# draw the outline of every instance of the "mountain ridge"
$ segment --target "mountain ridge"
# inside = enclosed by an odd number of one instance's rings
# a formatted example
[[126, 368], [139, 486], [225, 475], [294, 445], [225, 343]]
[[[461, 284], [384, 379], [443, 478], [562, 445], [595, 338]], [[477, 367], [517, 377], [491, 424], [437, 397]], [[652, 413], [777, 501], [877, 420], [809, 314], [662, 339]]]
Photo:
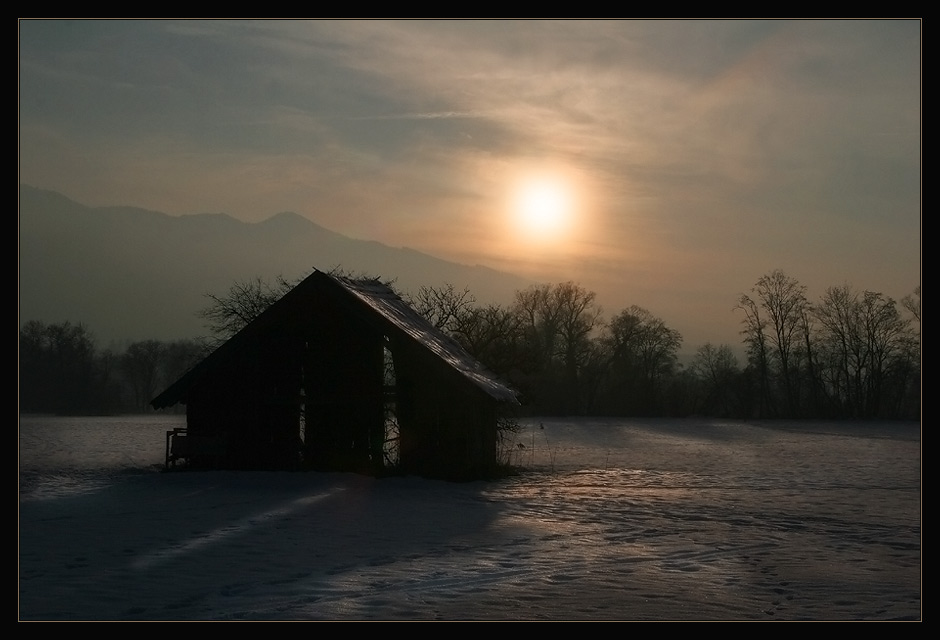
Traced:
[[515, 291], [533, 284], [527, 279], [483, 266], [454, 263], [407, 247], [394, 248], [374, 240], [357, 240], [329, 229], [295, 212], [278, 212], [257, 223], [244, 222], [224, 213], [200, 213], [177, 216], [134, 206], [90, 207], [59, 193], [21, 184], [19, 198], [19, 321], [82, 322], [101, 342], [191, 338], [207, 334], [198, 311], [208, 305], [206, 294], [224, 295], [235, 281], [253, 280], [298, 279], [316, 270], [341, 268], [354, 274], [367, 274], [393, 279], [402, 294], [416, 293], [419, 287], [451, 284], [459, 289], [468, 288], [480, 303], [509, 304]]

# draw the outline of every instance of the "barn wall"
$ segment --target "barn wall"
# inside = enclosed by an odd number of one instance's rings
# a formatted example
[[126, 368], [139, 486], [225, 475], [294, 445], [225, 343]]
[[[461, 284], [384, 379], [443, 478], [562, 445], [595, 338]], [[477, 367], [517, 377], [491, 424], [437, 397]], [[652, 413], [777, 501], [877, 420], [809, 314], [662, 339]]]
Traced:
[[496, 411], [495, 402], [469, 385], [459, 383], [431, 359], [426, 358], [412, 349], [404, 348], [396, 356], [397, 401], [400, 442], [400, 464], [404, 472], [449, 479], [474, 479], [490, 475], [496, 468]]
[[187, 422], [189, 437], [196, 439], [214, 439], [224, 442], [224, 455], [214, 457], [210, 464], [227, 468], [294, 468], [299, 465], [301, 452], [300, 433], [300, 410], [302, 379], [301, 360], [296, 340], [283, 334], [258, 341], [253, 347], [232, 358], [225, 368], [225, 374], [209, 377], [191, 391], [187, 406]]
[[383, 393], [384, 339], [381, 334], [347, 318], [331, 316], [322, 318], [308, 341], [304, 359], [305, 416], [306, 427], [305, 460], [314, 469], [377, 473], [382, 470], [384, 437], [384, 400]]

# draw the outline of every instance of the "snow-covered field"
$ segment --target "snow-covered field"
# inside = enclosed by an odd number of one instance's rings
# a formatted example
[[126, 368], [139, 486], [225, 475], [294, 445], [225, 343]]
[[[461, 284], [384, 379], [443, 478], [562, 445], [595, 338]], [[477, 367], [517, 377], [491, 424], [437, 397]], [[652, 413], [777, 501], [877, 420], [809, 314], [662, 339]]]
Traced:
[[23, 416], [20, 420], [19, 620], [921, 620], [922, 610], [922, 483], [919, 423], [738, 422], [709, 420], [527, 419], [512, 449], [513, 461], [529, 471], [501, 481], [457, 484], [414, 478], [375, 479], [349, 474], [266, 472], [161, 472], [166, 429], [184, 424], [177, 416], [66, 419]]

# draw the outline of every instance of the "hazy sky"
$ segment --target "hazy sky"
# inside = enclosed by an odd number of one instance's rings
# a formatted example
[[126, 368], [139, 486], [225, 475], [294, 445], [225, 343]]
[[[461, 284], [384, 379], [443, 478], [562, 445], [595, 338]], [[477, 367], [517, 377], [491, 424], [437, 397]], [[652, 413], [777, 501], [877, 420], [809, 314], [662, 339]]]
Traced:
[[[918, 20], [860, 21], [468, 21], [20, 21], [20, 181], [93, 205], [130, 204], [174, 214], [224, 212], [245, 221], [259, 221], [281, 211], [295, 211], [332, 230], [469, 264], [483, 264], [545, 281], [574, 280], [595, 291], [608, 316], [632, 304], [646, 308], [693, 342], [736, 342], [741, 316], [732, 311], [737, 297], [776, 267], [806, 284], [814, 301], [833, 285], [849, 284], [900, 299], [920, 283], [921, 85], [921, 24]], [[523, 198], [541, 219], [522, 222]]]

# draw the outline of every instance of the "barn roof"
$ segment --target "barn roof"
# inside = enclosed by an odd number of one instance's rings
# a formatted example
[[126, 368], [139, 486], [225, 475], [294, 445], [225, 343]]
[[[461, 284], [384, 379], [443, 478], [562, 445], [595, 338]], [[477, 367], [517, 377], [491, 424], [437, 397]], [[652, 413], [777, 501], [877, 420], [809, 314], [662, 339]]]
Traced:
[[451, 370], [466, 382], [497, 401], [518, 403], [516, 393], [501, 382], [454, 340], [435, 327], [403, 300], [393, 289], [377, 280], [357, 280], [316, 271], [312, 274], [154, 399], [150, 404], [156, 409], [164, 408], [185, 400], [188, 391], [211, 370], [224, 362], [228, 355], [236, 353], [267, 328], [285, 320], [297, 303], [309, 295], [319, 304], [333, 302], [335, 308], [379, 324], [382, 329], [424, 349], [445, 367]]

